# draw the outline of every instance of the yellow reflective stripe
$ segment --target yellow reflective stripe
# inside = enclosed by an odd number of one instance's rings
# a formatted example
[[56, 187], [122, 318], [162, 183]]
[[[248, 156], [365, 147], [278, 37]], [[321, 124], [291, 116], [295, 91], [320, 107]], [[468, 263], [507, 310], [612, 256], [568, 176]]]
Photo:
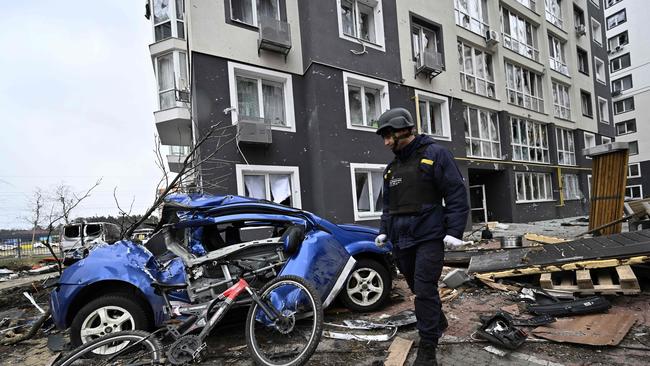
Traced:
[[421, 163], [431, 165], [435, 164], [434, 163], [434, 161], [429, 159], [421, 159]]

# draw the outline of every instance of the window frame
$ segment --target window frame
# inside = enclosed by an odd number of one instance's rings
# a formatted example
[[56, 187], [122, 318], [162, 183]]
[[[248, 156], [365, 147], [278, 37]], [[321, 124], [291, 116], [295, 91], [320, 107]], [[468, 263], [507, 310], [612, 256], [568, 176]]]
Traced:
[[[546, 164], [550, 164], [550, 151], [548, 125], [544, 123], [538, 122], [515, 116], [510, 116], [510, 123], [512, 154], [512, 161], [516, 161]], [[542, 159], [530, 159], [531, 151], [534, 153], [541, 153]], [[516, 138], [513, 126], [515, 120], [518, 126], [519, 138]], [[528, 141], [529, 132], [527, 131], [532, 128], [533, 139], [532, 143]], [[516, 149], [520, 149], [519, 158], [516, 158], [517, 154], [514, 153]], [[525, 148], [529, 159], [523, 159]], [[525, 135], [526, 143], [523, 142]], [[546, 138], [544, 142], [543, 136]], [[537, 142], [540, 146], [536, 145]], [[522, 126], [526, 128], [524, 130]]]
[[[609, 60], [610, 68], [610, 73], [614, 73], [625, 69], [631, 66], [631, 57], [630, 52], [627, 53], [616, 57]], [[618, 62], [620, 68], [614, 69], [614, 63], [615, 63]], [[627, 60], [627, 66], [623, 66], [623, 60]]]
[[604, 136], [601, 135], [601, 145], [611, 143], [611, 141], [612, 141], [610, 137]]
[[[462, 11], [458, 5], [458, 0], [454, 0], [454, 10], [455, 24], [473, 33], [477, 34], [482, 37], [485, 37], [486, 33], [490, 30], [488, 9], [487, 0], [468, 0], [468, 8], [470, 1], [476, 2], [480, 5], [478, 8], [479, 12], [478, 17], [479, 15], [482, 19], [475, 18], [471, 15]], [[464, 26], [461, 20], [463, 16], [469, 18], [468, 27]], [[473, 24], [478, 24], [479, 31], [473, 30]]]
[[[563, 0], [545, 0], [545, 17], [546, 21], [563, 30], [564, 22], [564, 16], [562, 8]], [[550, 1], [557, 1], [557, 6], [559, 10], [559, 15], [554, 14], [550, 11], [549, 6]]]
[[[184, 6], [184, 0], [173, 0], [169, 0], [169, 11], [168, 16], [170, 17], [166, 20], [158, 23], [155, 22], [155, 3], [161, 0], [152, 0], [149, 5], [150, 7], [152, 28], [152, 32], [154, 43], [163, 41], [171, 38], [186, 39], [185, 18], [184, 9], [181, 9], [182, 18], [178, 18], [179, 13], [177, 7], [179, 1]], [[171, 35], [157, 40], [156, 33], [156, 27], [164, 24], [169, 22], [171, 26]], [[180, 37], [178, 30], [178, 22], [182, 23], [183, 34]]]
[[[459, 61], [461, 61], [463, 65], [459, 65], [461, 81], [461, 90], [474, 94], [483, 96], [492, 99], [496, 99], [496, 83], [495, 79], [493, 55], [480, 48], [470, 45], [459, 40], [457, 43], [457, 47], [459, 54]], [[465, 48], [471, 49], [470, 53], [472, 66], [472, 73], [470, 74], [464, 69], [467, 62], [467, 58], [465, 56]], [[481, 53], [482, 68], [484, 75], [483, 77], [478, 76], [477, 52]], [[468, 83], [467, 80], [472, 79], [473, 77], [474, 91], [467, 88]], [[485, 94], [479, 92], [479, 82], [483, 82], [484, 86]], [[493, 96], [489, 96], [490, 85], [493, 91]], [[488, 74], [492, 76], [492, 81], [487, 78]], [[489, 65], [487, 60], [489, 55], [490, 60]], [[488, 65], [491, 70], [488, 73]]]
[[[628, 74], [628, 75], [623, 76], [613, 80], [611, 80], [611, 92], [613, 93], [617, 91], [622, 93], [624, 91], [629, 90], [634, 88], [632, 74]], [[625, 81], [629, 79], [629, 87], [625, 88], [624, 87]], [[616, 90], [615, 85], [616, 83], [620, 83], [620, 88]]]
[[231, 120], [233, 125], [237, 124], [239, 118], [237, 90], [237, 76], [245, 77], [255, 79], [259, 79], [258, 84], [258, 101], [260, 109], [260, 118], [264, 118], [264, 111], [263, 107], [264, 103], [262, 96], [264, 91], [259, 87], [264, 79], [265, 80], [283, 84], [283, 90], [286, 126], [271, 125], [272, 130], [291, 132], [296, 132], [296, 126], [293, 89], [292, 80], [292, 75], [290, 74], [248, 65], [228, 61], [228, 73], [230, 93], [231, 113]]
[[[628, 166], [627, 178], [638, 178], [642, 177], [640, 165], [639, 161], [635, 163], [629, 163]], [[639, 174], [633, 175], [631, 173], [631, 168], [632, 166], [636, 166], [637, 168], [637, 173]]]
[[[347, 40], [356, 44], [360, 42], [369, 47], [385, 52], [385, 35], [382, 0], [336, 0], [336, 9], [338, 24], [339, 38]], [[360, 32], [359, 10], [358, 12], [359, 3], [360, 3], [373, 9], [373, 18], [374, 24], [375, 42], [365, 39], [360, 36]], [[345, 33], [343, 27], [343, 18], [340, 10], [342, 7], [342, 1], [348, 1], [352, 2], [355, 9], [353, 13], [355, 30], [355, 35], [350, 35]], [[370, 3], [374, 3], [374, 5], [370, 5]]]
[[[558, 165], [569, 166], [576, 166], [577, 164], [575, 142], [575, 136], [574, 131], [568, 129], [556, 127], [555, 130], [557, 151]], [[562, 158], [560, 158], [560, 154], [562, 154]]]
[[[609, 38], [608, 39], [608, 50], [611, 52], [615, 51], [616, 46], [617, 47], [622, 47], [628, 44], [629, 44], [629, 36], [628, 29], [624, 31], [619, 33]], [[620, 37], [622, 36], [625, 35], [626, 41], [625, 43], [620, 43]], [[611, 44], [612, 39], [613, 40], [616, 39], [618, 44], [612, 48]]]
[[[154, 71], [156, 79], [156, 86], [158, 111], [166, 110], [181, 107], [187, 106], [187, 103], [177, 100], [177, 91], [189, 91], [189, 85], [187, 63], [187, 55], [186, 51], [175, 50], [159, 54], [154, 57]], [[172, 56], [173, 76], [174, 86], [171, 88], [160, 90], [160, 59], [170, 55]], [[174, 95], [174, 102], [172, 106], [162, 108], [162, 95], [173, 91]], [[182, 84], [182, 80], [185, 80], [186, 85], [184, 89]]]
[[[589, 61], [589, 56], [588, 51], [585, 50], [579, 47], [576, 47], [577, 55], [578, 67], [578, 71], [583, 74], [587, 76], [591, 75], [590, 74]], [[582, 69], [583, 63], [586, 68], [587, 69]], [[584, 63], [580, 61], [584, 59]]]
[[571, 120], [571, 109], [570, 86], [552, 79], [553, 102], [554, 104], [554, 117], [565, 120]]
[[[629, 185], [625, 187], [625, 197], [628, 197], [634, 199], [641, 199], [644, 197], [643, 194], [643, 185]], [[638, 188], [639, 190], [640, 195], [637, 197], [636, 198], [633, 194], [628, 195], [628, 190], [629, 188], [631, 193], [632, 193], [634, 188]]]
[[[550, 173], [534, 172], [517, 172], [515, 174], [515, 186], [516, 204], [524, 203], [549, 202], [555, 201], [553, 194], [553, 187], [552, 176]], [[539, 190], [540, 198], [525, 199], [526, 195], [527, 189], [532, 187], [527, 187], [528, 184], [533, 184], [533, 176], [537, 181], [538, 187], [540, 184], [540, 177], [544, 185], [544, 198], [541, 198], [541, 194], [542, 190]], [[524, 199], [520, 199], [519, 190], [519, 181], [518, 176], [523, 176], [523, 180], [527, 180], [524, 184]], [[529, 176], [529, 180], [525, 178]], [[548, 183], [549, 187], [546, 187]]]
[[[583, 90], [580, 90], [581, 102], [582, 115], [586, 117], [593, 118], [593, 103], [591, 93], [588, 92]], [[585, 113], [584, 97], [586, 96], [588, 99], [587, 113]]]
[[[590, 22], [591, 30], [591, 37], [594, 42], [598, 45], [602, 47], [603, 45], [603, 38], [602, 27], [601, 23], [592, 17], [591, 18], [591, 24]], [[594, 29], [594, 25], [596, 25], [597, 23], [597, 29]], [[593, 36], [598, 33], [598, 37]]]
[[516, 1], [524, 6], [529, 9], [535, 12], [536, 10], [536, 4], [535, 0], [516, 0]]
[[[615, 127], [616, 135], [617, 136], [625, 135], [637, 132], [636, 120], [637, 119], [634, 118], [626, 120], [615, 123]], [[618, 126], [625, 126], [625, 132], [619, 134], [619, 130]], [[628, 128], [628, 124], [632, 124], [633, 128], [634, 129]]]
[[[563, 200], [566, 201], [580, 200], [583, 198], [582, 195], [579, 182], [579, 178], [578, 174], [568, 173], [570, 174], [562, 174], [562, 186]], [[570, 195], [571, 192], [574, 195]]]
[[[529, 19], [513, 11], [509, 7], [502, 6], [501, 13], [502, 20], [501, 25], [501, 29], [503, 41], [503, 46], [508, 49], [527, 58], [535, 61], [539, 60], [538, 27], [528, 20]], [[532, 45], [528, 44], [528, 40], [522, 40], [518, 38], [519, 32], [515, 30], [515, 35], [510, 34], [512, 33], [510, 17], [514, 17], [518, 20], [517, 24], [523, 20], [525, 27], [530, 27], [531, 31], [531, 41]], [[509, 33], [505, 31], [506, 11], [508, 14], [508, 23]], [[527, 54], [528, 50], [532, 53], [532, 58]]]
[[[586, 130], [583, 134], [583, 138], [584, 146], [585, 149], [590, 148], [597, 146], [596, 143], [596, 136], [594, 133], [586, 132]], [[588, 143], [588, 139], [586, 138], [589, 136], [592, 142], [593, 143]], [[591, 157], [583, 154], [586, 159], [591, 159]]]
[[[504, 60], [505, 67], [506, 89], [506, 97], [509, 104], [515, 105], [526, 109], [535, 111], [540, 113], [544, 113], [543, 76], [529, 68]], [[539, 95], [526, 94], [523, 86], [524, 82], [524, 79], [528, 80], [528, 85], [530, 85], [531, 76], [535, 78], [536, 88], [530, 89], [536, 91]], [[521, 91], [516, 89], [517, 85], [516, 81], [518, 76], [522, 79], [522, 87]], [[508, 72], [508, 66], [510, 66], [512, 70], [512, 78], [509, 77]], [[529, 98], [531, 107], [526, 107], [526, 98]], [[533, 101], [535, 101], [539, 109], [532, 109]], [[516, 103], [519, 96], [521, 94], [522, 104]], [[511, 95], [514, 95], [515, 101], [511, 101]], [[514, 84], [514, 90], [510, 84]]]
[[619, 3], [620, 2], [624, 0], [607, 0], [605, 4], [606, 8], [608, 8], [614, 5]]
[[[300, 182], [300, 174], [298, 166], [261, 165], [236, 164], [236, 182], [238, 195], [245, 196], [245, 188], [244, 175], [264, 175], [268, 176], [270, 174], [288, 174], [291, 178], [292, 199], [293, 207], [298, 209], [302, 208]], [[267, 195], [270, 188], [268, 184], [266, 187]]]
[[[466, 156], [469, 157], [484, 159], [502, 159], [500, 131], [500, 123], [498, 113], [492, 110], [464, 104], [463, 107], [463, 115], [466, 125], [464, 126], [465, 132], [465, 146]], [[479, 135], [482, 134], [480, 125], [481, 117], [481, 113], [486, 114], [488, 124], [487, 129], [488, 135], [486, 139], [484, 136], [472, 136], [471, 119], [470, 117], [471, 109], [476, 110], [477, 124]], [[496, 117], [496, 140], [495, 140], [490, 127], [492, 114]], [[472, 153], [473, 149], [472, 141], [476, 141], [480, 147], [481, 155], [476, 155]], [[492, 154], [489, 156], [483, 154], [483, 144], [489, 144]], [[495, 144], [497, 145], [497, 155], [494, 154]]]
[[[638, 140], [633, 140], [635, 141], [628, 141], [629, 147], [629, 156], [638, 155], [639, 153], [639, 147]], [[633, 154], [631, 146], [635, 146], [635, 151]]]
[[[635, 104], [634, 97], [632, 96], [630, 97], [613, 102], [613, 111], [614, 115], [617, 115], [629, 112], [635, 110]], [[629, 109], [625, 109], [626, 105], [626, 103], [624, 103], [629, 101], [631, 101], [631, 106]], [[619, 111], [617, 107], [617, 105], [622, 105], [623, 109]]]
[[[259, 28], [259, 17], [260, 17], [258, 13], [259, 3], [260, 0], [251, 0], [251, 4], [252, 16], [253, 20], [252, 24], [241, 20], [235, 19], [233, 13], [233, 0], [229, 0], [229, 5], [230, 13], [229, 20], [235, 23], [255, 28]], [[269, 0], [275, 2], [276, 4], [277, 13], [276, 20], [281, 20], [282, 17], [281, 12], [281, 7], [280, 0]]]
[[[358, 210], [356, 178], [355, 175], [358, 171], [370, 174], [373, 172], [379, 172], [382, 176], [382, 191], [383, 189], [383, 175], [386, 168], [385, 164], [352, 163], [351, 163], [350, 162], [351, 185], [354, 219], [355, 221], [378, 220], [381, 216], [382, 212], [380, 211], [361, 212]], [[369, 194], [372, 190], [372, 179], [369, 179]], [[374, 206], [374, 201], [369, 200], [372, 206]]]
[[[550, 68], [555, 71], [565, 76], [569, 76], [569, 71], [566, 60], [565, 42], [556, 36], [551, 33], [548, 33], [549, 51], [549, 60]], [[559, 55], [555, 54], [559, 52]]]
[[[606, 84], [606, 72], [605, 68], [606, 66], [603, 60], [602, 60], [596, 56], [594, 56], [594, 71], [596, 76], [596, 80], [602, 84]], [[602, 78], [601, 80], [601, 75], [598, 71], [598, 64], [602, 65]]]
[[[598, 108], [599, 116], [599, 122], [602, 123], [610, 125], [609, 112], [609, 105], [608, 100], [599, 96], [598, 97], [598, 104], [599, 110]], [[606, 109], [605, 113], [603, 113], [602, 106], [601, 102], [604, 102], [604, 105]]]
[[352, 85], [356, 87], [360, 87], [360, 93], [364, 96], [361, 100], [362, 104], [362, 114], [364, 123], [368, 123], [366, 114], [365, 101], [365, 94], [363, 91], [365, 87], [369, 87], [379, 89], [380, 99], [380, 114], [390, 109], [389, 94], [389, 89], [388, 82], [367, 77], [343, 71], [343, 79], [344, 103], [346, 115], [346, 125], [348, 129], [372, 132], [376, 132], [377, 128], [370, 125], [360, 125], [352, 124], [351, 119], [351, 115], [349, 99], [349, 90], [350, 80], [353, 80]]
[[[628, 21], [627, 20], [627, 16], [626, 9], [624, 8], [619, 11], [607, 17], [606, 18], [607, 30], [610, 30], [617, 27], [622, 24], [623, 24]], [[618, 16], [619, 14], [623, 14], [624, 18], [623, 20], [619, 22], [617, 21], [615, 25], [610, 26], [610, 24], [609, 20], [614, 18]]]
[[[443, 134], [441, 135], [427, 134], [437, 140], [451, 141], [451, 129], [449, 107], [449, 98], [445, 96], [419, 90], [416, 90], [414, 94], [418, 96], [418, 101], [420, 102], [424, 101], [428, 103], [434, 103], [438, 104], [440, 109], [441, 123]], [[429, 131], [431, 131], [431, 121], [427, 120]], [[420, 123], [424, 122], [420, 114]], [[429, 111], [428, 107], [426, 111]], [[419, 110], [419, 105], [417, 107]]]

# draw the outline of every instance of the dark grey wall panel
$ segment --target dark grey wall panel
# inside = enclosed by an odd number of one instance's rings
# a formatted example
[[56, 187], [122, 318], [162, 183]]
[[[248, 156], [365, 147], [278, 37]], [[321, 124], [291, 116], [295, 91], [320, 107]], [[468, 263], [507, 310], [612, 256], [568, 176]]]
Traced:
[[[604, 16], [604, 4], [597, 8], [591, 1], [587, 1], [587, 17], [585, 21], [588, 27], [590, 27], [592, 17], [601, 24], [601, 35], [603, 42], [602, 46], [594, 42], [592, 37], [590, 40], [591, 50], [590, 54], [591, 58], [590, 63], [592, 66], [592, 73], [595, 95], [594, 99], [595, 103], [594, 107], [595, 111], [594, 115], [597, 119], [598, 129], [599, 134], [605, 135], [611, 137], [615, 136], [615, 132], [613, 120], [613, 107], [611, 102], [610, 79], [609, 66], [607, 50], [606, 22]], [[598, 96], [608, 100], [609, 109], [609, 124], [600, 123], [600, 110], [598, 102]], [[606, 77], [606, 83], [603, 84], [597, 80], [594, 61], [594, 55], [604, 62], [604, 66]]]

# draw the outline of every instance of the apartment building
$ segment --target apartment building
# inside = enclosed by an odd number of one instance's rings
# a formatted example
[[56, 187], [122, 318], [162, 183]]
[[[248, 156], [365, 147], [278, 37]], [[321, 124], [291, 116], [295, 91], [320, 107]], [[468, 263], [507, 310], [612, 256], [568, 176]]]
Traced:
[[628, 142], [630, 147], [626, 196], [633, 198], [644, 198], [650, 193], [650, 148], [642, 142], [650, 137], [650, 127], [645, 122], [650, 114], [650, 51], [645, 34], [647, 27], [645, 23], [650, 15], [650, 9], [646, 1], [636, 0], [605, 0], [605, 23], [607, 39], [608, 64], [611, 74], [611, 80], [610, 84], [613, 102], [614, 125], [617, 140]]
[[[614, 133], [606, 49], [604, 6], [595, 0], [498, 0], [322, 0], [149, 0], [148, 5], [155, 40], [150, 49], [157, 79], [160, 107], [154, 114], [161, 143], [170, 146], [169, 167], [176, 170], [184, 154], [214, 123], [230, 124], [238, 139], [220, 148], [218, 162], [203, 164], [197, 183], [204, 191], [252, 196], [314, 211], [334, 221], [376, 224], [382, 209], [382, 171], [392, 156], [375, 133], [377, 116], [391, 107], [404, 106], [416, 117], [418, 132], [428, 134], [452, 151], [468, 184], [474, 221], [493, 220], [519, 222], [580, 215], [588, 213], [591, 161], [581, 153], [582, 149], [611, 141]], [[208, 143], [200, 151], [204, 157], [216, 148]]]

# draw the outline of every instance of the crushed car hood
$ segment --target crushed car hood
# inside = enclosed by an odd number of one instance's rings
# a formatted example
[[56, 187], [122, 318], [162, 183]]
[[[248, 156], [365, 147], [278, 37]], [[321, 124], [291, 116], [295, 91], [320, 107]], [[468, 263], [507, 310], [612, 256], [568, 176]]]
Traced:
[[344, 230], [353, 232], [366, 233], [364, 234], [378, 235], [379, 232], [377, 228], [375, 228], [353, 224], [339, 224], [337, 226]]

